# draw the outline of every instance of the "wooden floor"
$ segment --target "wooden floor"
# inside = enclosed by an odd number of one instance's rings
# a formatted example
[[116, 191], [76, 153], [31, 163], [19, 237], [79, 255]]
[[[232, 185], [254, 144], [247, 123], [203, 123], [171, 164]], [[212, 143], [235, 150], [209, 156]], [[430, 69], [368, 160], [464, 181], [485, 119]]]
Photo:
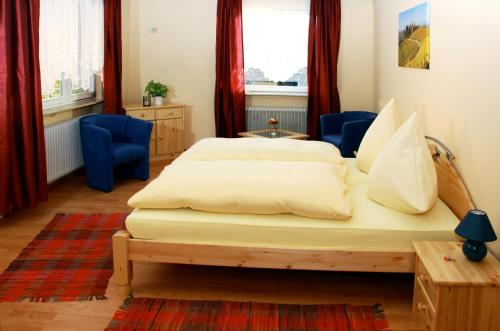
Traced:
[[[416, 321], [411, 314], [413, 275], [317, 272], [301, 271], [248, 269], [135, 263], [133, 287], [135, 296], [212, 300], [227, 300], [311, 304], [339, 303], [366, 304], [370, 305], [379, 303], [383, 305], [392, 330], [421, 330], [421, 324]], [[119, 181], [112, 193], [100, 193], [86, 187], [83, 174], [79, 173], [61, 180], [50, 188], [49, 201], [41, 204], [36, 209], [17, 212], [14, 216], [0, 221], [0, 271], [4, 269], [51, 219], [57, 213], [128, 212], [132, 210], [126, 205], [127, 199], [146, 184], [135, 180]], [[124, 298], [117, 296], [112, 278], [107, 291], [108, 300], [93, 302], [55, 303], [0, 303], [0, 330], [28, 331], [33, 330], [101, 330], [106, 326]], [[152, 179], [160, 172], [164, 164], [154, 163], [151, 170]]]

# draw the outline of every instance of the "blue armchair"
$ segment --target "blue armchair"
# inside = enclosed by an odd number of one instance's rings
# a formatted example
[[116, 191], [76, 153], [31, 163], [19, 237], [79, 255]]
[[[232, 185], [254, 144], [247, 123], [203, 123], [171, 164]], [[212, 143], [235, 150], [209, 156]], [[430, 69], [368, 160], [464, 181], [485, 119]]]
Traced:
[[144, 180], [149, 179], [149, 144], [153, 124], [149, 122], [132, 118], [128, 116], [114, 115], [92, 115], [80, 118], [80, 131], [87, 185], [92, 188], [106, 192], [113, 191], [114, 176]]
[[339, 149], [343, 157], [354, 157], [354, 151], [357, 151], [365, 134], [377, 115], [374, 113], [363, 111], [349, 111], [341, 113], [327, 114], [320, 116], [321, 134], [321, 140], [332, 144], [339, 148]]

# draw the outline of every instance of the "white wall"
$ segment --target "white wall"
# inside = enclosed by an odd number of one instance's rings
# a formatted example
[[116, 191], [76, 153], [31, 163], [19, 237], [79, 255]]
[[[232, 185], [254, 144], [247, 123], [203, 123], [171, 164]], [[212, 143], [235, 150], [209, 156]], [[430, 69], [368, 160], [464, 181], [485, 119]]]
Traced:
[[341, 0], [342, 11], [341, 28], [341, 38], [338, 73], [338, 80], [341, 103], [342, 110], [354, 110], [359, 109], [372, 111], [376, 108], [373, 103], [374, 65], [374, 9], [372, 0]]
[[[374, 0], [375, 8], [375, 98], [379, 105], [394, 97], [405, 119], [414, 111], [421, 113], [427, 134], [437, 137], [446, 143], [457, 156], [456, 163], [478, 207], [487, 211], [499, 236], [500, 234], [500, 204], [497, 199], [500, 194], [500, 72], [500, 1], [494, 0], [473, 1], [467, 0], [430, 0], [431, 70], [425, 70], [402, 68], [398, 67], [397, 53], [398, 41], [398, 13], [422, 2], [422, 0]], [[489, 246], [500, 257], [500, 240]]]
[[[124, 0], [124, 16], [124, 22], [123, 41], [131, 36], [124, 48], [124, 103], [140, 103], [144, 88], [149, 80], [158, 80], [167, 84], [170, 89], [168, 99], [188, 104], [186, 115], [186, 147], [200, 138], [213, 136], [215, 131], [213, 108], [215, 76], [215, 31], [216, 1], [184, 0]], [[156, 33], [151, 30], [157, 28]]]
[[[215, 37], [217, 0], [122, 0], [123, 20], [123, 77], [124, 105], [141, 103], [141, 96], [146, 83], [152, 79], [168, 83], [172, 90], [169, 96], [170, 100], [189, 104], [186, 126], [186, 147], [198, 140], [215, 134], [213, 107], [214, 102], [215, 62]], [[342, 109], [373, 109], [373, 0], [342, 0], [342, 34], [339, 64], [339, 86]], [[251, 104], [277, 105], [295, 103], [302, 105], [306, 103], [305, 98], [296, 98], [286, 99], [280, 98], [252, 97]], [[155, 34], [150, 30], [154, 27], [158, 28]]]

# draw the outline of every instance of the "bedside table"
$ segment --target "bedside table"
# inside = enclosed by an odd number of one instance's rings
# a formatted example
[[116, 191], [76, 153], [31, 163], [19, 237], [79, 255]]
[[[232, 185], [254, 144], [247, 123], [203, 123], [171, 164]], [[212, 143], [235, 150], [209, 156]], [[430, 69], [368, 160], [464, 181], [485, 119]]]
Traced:
[[[413, 304], [413, 312], [418, 315], [425, 324], [427, 330], [456, 330], [465, 331], [500, 330], [500, 264], [490, 252], [483, 261], [477, 263], [468, 260], [462, 253], [461, 242], [427, 242], [423, 241], [413, 243], [417, 258], [416, 265]], [[448, 262], [445, 257], [451, 258]]]

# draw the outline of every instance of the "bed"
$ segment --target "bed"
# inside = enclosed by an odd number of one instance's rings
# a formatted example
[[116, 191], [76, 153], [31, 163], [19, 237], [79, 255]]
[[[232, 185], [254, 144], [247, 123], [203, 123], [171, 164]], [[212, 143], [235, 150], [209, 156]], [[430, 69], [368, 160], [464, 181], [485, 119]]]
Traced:
[[347, 173], [347, 182], [350, 187], [353, 209], [352, 218], [348, 221], [325, 220], [288, 214], [262, 215], [217, 213], [187, 209], [136, 209], [127, 217], [126, 230], [117, 232], [113, 238], [115, 280], [122, 294], [129, 294], [131, 290], [132, 262], [137, 261], [240, 267], [341, 271], [380, 272], [414, 272], [415, 257], [411, 242], [419, 240], [456, 240], [453, 230], [458, 222], [474, 205], [452, 162], [453, 156], [446, 148], [430, 144], [430, 152], [433, 156], [438, 176], [439, 200], [433, 210], [421, 215], [405, 215], [376, 204], [366, 197], [367, 175], [357, 170], [354, 159], [346, 159]]

